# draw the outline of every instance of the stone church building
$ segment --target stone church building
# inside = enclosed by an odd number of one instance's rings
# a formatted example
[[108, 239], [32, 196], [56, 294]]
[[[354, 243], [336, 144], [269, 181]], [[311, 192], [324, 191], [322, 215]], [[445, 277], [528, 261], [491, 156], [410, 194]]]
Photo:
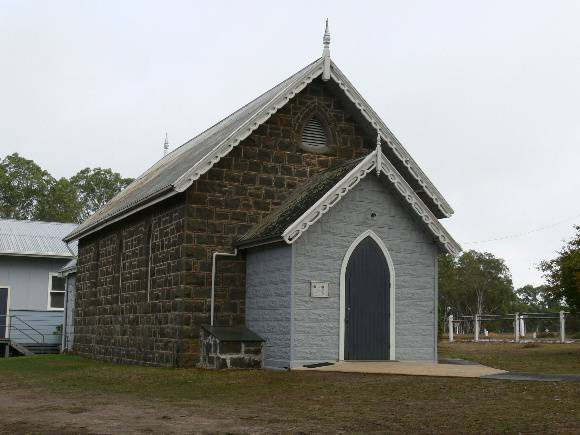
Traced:
[[66, 237], [65, 241], [79, 240], [75, 313], [75, 353], [113, 362], [184, 366], [237, 366], [252, 360], [250, 365], [285, 368], [342, 360], [437, 360], [437, 256], [441, 253], [458, 253], [460, 248], [438, 220], [452, 215], [453, 210], [393, 134], [330, 58], [328, 27], [324, 37], [323, 56], [164, 157]]

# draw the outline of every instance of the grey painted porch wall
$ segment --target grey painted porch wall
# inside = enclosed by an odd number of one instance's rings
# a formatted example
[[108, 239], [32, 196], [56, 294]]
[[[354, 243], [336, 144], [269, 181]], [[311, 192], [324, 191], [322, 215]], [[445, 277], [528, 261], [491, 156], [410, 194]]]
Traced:
[[[339, 331], [340, 275], [342, 262], [346, 252], [352, 243], [360, 234], [369, 229], [374, 231], [386, 245], [394, 264], [395, 276], [396, 360], [436, 361], [437, 261], [438, 250], [432, 236], [416, 218], [409, 205], [402, 202], [398, 193], [387, 187], [374, 174], [370, 174], [293, 244], [293, 275], [294, 318], [292, 336], [292, 366], [299, 366], [309, 362], [338, 360], [339, 354]], [[310, 298], [310, 280], [329, 281], [329, 298]], [[376, 218], [371, 218], [372, 212], [376, 213]]]
[[263, 245], [248, 250], [246, 258], [246, 323], [247, 327], [265, 339], [264, 367], [286, 368], [290, 365], [291, 301], [291, 280], [292, 250], [291, 246], [285, 244]]

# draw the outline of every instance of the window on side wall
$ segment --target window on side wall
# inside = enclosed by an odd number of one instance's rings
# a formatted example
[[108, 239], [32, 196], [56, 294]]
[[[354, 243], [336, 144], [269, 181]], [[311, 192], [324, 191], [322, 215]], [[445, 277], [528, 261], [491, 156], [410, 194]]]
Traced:
[[65, 278], [61, 277], [56, 274], [49, 274], [49, 279], [48, 310], [64, 310], [65, 292]]

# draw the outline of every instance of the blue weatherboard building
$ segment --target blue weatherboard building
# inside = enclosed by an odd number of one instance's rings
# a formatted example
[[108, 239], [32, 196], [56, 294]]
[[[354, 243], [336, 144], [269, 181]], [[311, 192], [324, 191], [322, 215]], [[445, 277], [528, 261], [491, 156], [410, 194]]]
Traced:
[[[76, 257], [76, 244], [67, 244], [61, 239], [76, 227], [77, 224], [0, 219], [0, 340], [3, 357], [11, 346], [14, 353], [58, 351], [61, 344], [66, 300], [67, 275], [60, 271]], [[8, 343], [13, 343], [9, 348]]]

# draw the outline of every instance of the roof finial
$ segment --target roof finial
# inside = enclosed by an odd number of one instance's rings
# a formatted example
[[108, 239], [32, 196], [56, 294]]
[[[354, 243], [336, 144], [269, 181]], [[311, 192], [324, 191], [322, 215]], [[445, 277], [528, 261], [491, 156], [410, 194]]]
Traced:
[[382, 156], [381, 141], [381, 136], [380, 131], [381, 130], [377, 129], [376, 150], [376, 168], [377, 176], [379, 176], [381, 172], [381, 167], [382, 165], [381, 160]]
[[323, 69], [322, 80], [330, 80], [330, 37], [328, 19], [327, 17], [326, 22], [325, 32], [323, 38]]
[[163, 149], [164, 147], [164, 156], [166, 156], [168, 152], [169, 147], [168, 136], [166, 131], [164, 144]]

